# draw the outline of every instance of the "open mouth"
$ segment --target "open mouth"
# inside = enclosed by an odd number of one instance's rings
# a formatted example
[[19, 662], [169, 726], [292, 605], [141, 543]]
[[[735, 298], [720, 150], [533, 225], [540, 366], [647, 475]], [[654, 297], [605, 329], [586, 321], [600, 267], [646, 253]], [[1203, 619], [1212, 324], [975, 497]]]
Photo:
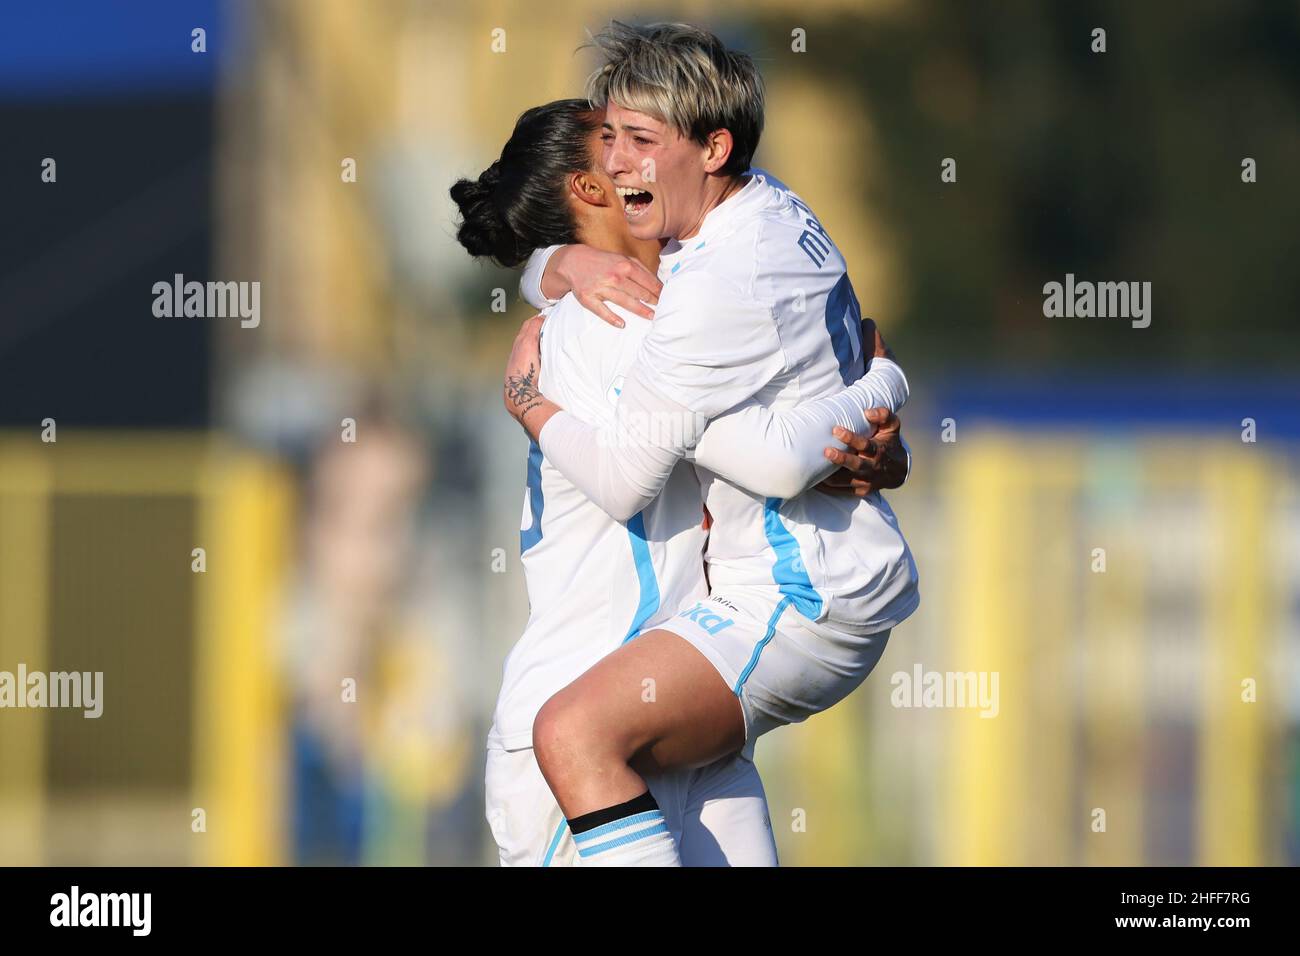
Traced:
[[624, 201], [626, 217], [630, 219], [636, 218], [644, 214], [653, 201], [653, 195], [647, 191], [631, 187], [617, 187], [617, 193]]

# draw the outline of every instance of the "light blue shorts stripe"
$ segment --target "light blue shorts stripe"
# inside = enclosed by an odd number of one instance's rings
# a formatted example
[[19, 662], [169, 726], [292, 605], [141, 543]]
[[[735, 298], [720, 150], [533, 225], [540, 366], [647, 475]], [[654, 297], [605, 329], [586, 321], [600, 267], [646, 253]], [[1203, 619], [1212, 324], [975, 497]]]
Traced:
[[552, 840], [541, 864], [542, 868], [549, 867], [561, 841], [564, 832], [567, 827], [567, 820], [562, 819], [556, 830]]
[[744, 685], [757, 665], [763, 650], [774, 636], [778, 622], [785, 609], [793, 603], [794, 598], [787, 594], [776, 606], [768, 622], [766, 631], [763, 637], [756, 645], [750, 659], [740, 675], [732, 692], [739, 698]]

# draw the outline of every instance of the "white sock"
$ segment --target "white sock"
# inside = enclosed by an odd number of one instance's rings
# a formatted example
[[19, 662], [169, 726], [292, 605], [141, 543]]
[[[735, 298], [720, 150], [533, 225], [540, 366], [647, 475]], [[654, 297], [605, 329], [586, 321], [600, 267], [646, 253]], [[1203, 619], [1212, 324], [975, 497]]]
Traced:
[[580, 866], [622, 867], [645, 866], [676, 867], [682, 866], [676, 845], [660, 810], [656, 808], [630, 815], [573, 836], [579, 854]]

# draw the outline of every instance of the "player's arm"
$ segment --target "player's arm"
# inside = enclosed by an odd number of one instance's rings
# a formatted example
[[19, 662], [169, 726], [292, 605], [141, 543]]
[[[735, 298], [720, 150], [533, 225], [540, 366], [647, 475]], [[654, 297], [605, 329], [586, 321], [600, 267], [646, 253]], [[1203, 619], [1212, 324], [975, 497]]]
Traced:
[[746, 298], [725, 281], [700, 273], [678, 276], [661, 302], [659, 313], [636, 361], [625, 374], [622, 392], [611, 425], [588, 425], [543, 397], [535, 386], [540, 369], [537, 342], [541, 319], [528, 320], [517, 339], [506, 374], [506, 407], [540, 445], [547, 459], [591, 500], [617, 520], [629, 519], [659, 494], [677, 462], [696, 444], [709, 419], [755, 396], [786, 364], [769, 307]]
[[654, 318], [653, 305], [657, 304], [662, 287], [660, 280], [640, 262], [630, 257], [581, 245], [556, 246], [534, 251], [530, 256], [520, 280], [520, 297], [539, 310], [552, 305], [571, 290], [585, 307], [613, 326], [623, 328], [625, 323], [605, 303], [612, 302], [645, 319]]
[[846, 441], [827, 449], [827, 436], [843, 434], [852, 440], [869, 439], [874, 429], [865, 412], [878, 407], [895, 413], [907, 402], [909, 385], [901, 367], [889, 359], [877, 357], [863, 377], [833, 395], [800, 403], [797, 407], [775, 411], [750, 401], [710, 421], [695, 448], [695, 462], [747, 491], [763, 497], [794, 498], [831, 476], [841, 465], [829, 452], [845, 453], [852, 447]]
[[[838, 425], [832, 433], [840, 445], [826, 447], [824, 453], [827, 459], [840, 467], [818, 486], [818, 489], [828, 493], [852, 495], [862, 497], [873, 492], [901, 487], [910, 475], [912, 460], [910, 449], [901, 433], [901, 424], [894, 408], [876, 407], [867, 410], [866, 416], [874, 434], [854, 433]], [[873, 349], [873, 358], [897, 361], [893, 351], [886, 345], [872, 319], [862, 319], [862, 342]]]

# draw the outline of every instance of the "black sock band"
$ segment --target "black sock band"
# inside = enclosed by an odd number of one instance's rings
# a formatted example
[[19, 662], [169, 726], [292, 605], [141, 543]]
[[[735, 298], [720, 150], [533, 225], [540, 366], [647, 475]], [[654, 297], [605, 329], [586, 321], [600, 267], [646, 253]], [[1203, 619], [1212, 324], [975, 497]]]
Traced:
[[648, 789], [646, 792], [624, 803], [585, 814], [568, 821], [570, 830], [575, 835], [635, 814], [659, 809], [658, 804]]

